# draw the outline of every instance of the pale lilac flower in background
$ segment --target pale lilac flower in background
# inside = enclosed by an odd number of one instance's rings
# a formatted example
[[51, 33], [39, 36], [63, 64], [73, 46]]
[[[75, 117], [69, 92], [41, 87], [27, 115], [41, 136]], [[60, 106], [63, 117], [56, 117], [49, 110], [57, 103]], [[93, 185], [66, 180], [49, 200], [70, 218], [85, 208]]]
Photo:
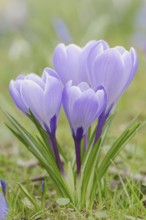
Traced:
[[62, 85], [58, 76], [56, 72], [50, 68], [46, 68], [43, 73], [42, 78], [38, 76], [35, 74], [30, 74], [26, 76], [19, 76], [15, 81], [11, 80], [9, 88], [11, 96], [13, 99], [16, 105], [21, 111], [27, 115], [30, 115], [30, 110], [42, 126], [48, 133], [50, 137], [51, 141], [51, 145], [58, 164], [60, 170], [63, 172], [63, 169], [61, 161], [59, 155], [56, 142], [55, 134], [57, 126], [58, 117], [60, 112], [62, 101]]
[[131, 40], [133, 45], [134, 45], [138, 48], [143, 52], [146, 54], [146, 1], [144, 0], [143, 2], [142, 0], [139, 8], [137, 11], [133, 20], [134, 32], [132, 34]]
[[66, 85], [63, 94], [63, 103], [64, 109], [71, 127], [72, 133], [74, 139], [75, 145], [76, 154], [77, 172], [78, 174], [80, 171], [81, 165], [80, 146], [82, 137], [85, 135], [89, 127], [100, 115], [106, 106], [107, 96], [105, 89], [103, 87], [99, 87], [96, 91], [96, 92], [90, 88], [88, 84], [83, 82], [81, 83], [77, 86], [73, 86], [71, 81], [69, 81]]
[[88, 82], [86, 68], [86, 61], [88, 54], [90, 51], [92, 47], [96, 45], [96, 41], [91, 41], [88, 43], [82, 48], [74, 44], [70, 44], [67, 46], [66, 46], [63, 44], [62, 43], [57, 45], [54, 51], [53, 58], [53, 60], [54, 68], [59, 75], [64, 85], [69, 81], [72, 80], [74, 86], [75, 85], [76, 85], [84, 81], [84, 82]]
[[61, 41], [62, 42], [66, 43], [70, 43], [72, 42], [72, 38], [68, 28], [64, 20], [60, 18], [54, 18], [53, 21], [53, 25], [56, 33], [58, 37]]
[[2, 220], [6, 219], [6, 217], [8, 213], [8, 205], [5, 197], [6, 191], [6, 185], [5, 181], [1, 180], [0, 181], [0, 188], [2, 189], [2, 193], [0, 193], [0, 220]]

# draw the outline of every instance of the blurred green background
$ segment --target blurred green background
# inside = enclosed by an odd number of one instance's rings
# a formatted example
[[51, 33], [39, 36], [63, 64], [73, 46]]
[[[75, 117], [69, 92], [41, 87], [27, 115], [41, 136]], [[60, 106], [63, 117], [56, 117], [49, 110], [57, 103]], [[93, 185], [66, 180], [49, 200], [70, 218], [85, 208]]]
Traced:
[[[0, 161], [3, 165], [1, 168], [3, 177], [8, 163], [16, 162], [18, 157], [23, 158], [27, 157], [27, 151], [16, 139], [6, 127], [4, 124], [7, 120], [2, 111], [7, 111], [11, 113], [21, 121], [29, 129], [34, 129], [30, 122], [26, 119], [24, 115], [18, 111], [9, 95], [8, 87], [10, 80], [15, 78], [20, 74], [34, 72], [41, 76], [44, 67], [48, 66], [53, 67], [52, 60], [52, 54], [54, 49], [57, 44], [63, 41], [67, 43], [74, 43], [83, 46], [89, 41], [94, 39], [96, 40], [103, 39], [107, 41], [112, 48], [117, 45], [121, 45], [129, 49], [132, 45], [136, 48], [139, 58], [139, 68], [136, 76], [134, 80], [119, 102], [117, 108], [117, 113], [110, 132], [111, 138], [115, 137], [122, 131], [132, 118], [139, 114], [140, 119], [146, 119], [146, 49], [146, 19], [145, 17], [146, 7], [145, 1], [134, 0], [51, 0], [0, 0], [0, 104], [1, 108], [0, 117]], [[71, 136], [69, 131], [69, 127], [63, 114], [62, 113], [59, 121], [58, 138], [61, 143], [68, 147]], [[137, 135], [135, 142], [142, 151], [143, 159], [143, 163], [146, 155], [146, 146], [145, 129], [142, 133]], [[68, 32], [62, 31], [65, 27]]]

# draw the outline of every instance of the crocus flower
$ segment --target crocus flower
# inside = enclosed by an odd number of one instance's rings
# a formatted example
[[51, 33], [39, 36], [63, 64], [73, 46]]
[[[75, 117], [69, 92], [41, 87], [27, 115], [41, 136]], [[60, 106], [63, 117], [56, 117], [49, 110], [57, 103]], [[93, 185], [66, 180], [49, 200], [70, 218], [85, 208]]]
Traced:
[[82, 82], [82, 81], [87, 82], [88, 82], [86, 70], [86, 65], [85, 65], [88, 54], [90, 51], [92, 47], [96, 45], [96, 41], [91, 41], [85, 45], [86, 46], [82, 48], [74, 44], [69, 44], [71, 45], [66, 46], [62, 43], [57, 45], [57, 46], [54, 51], [53, 58], [54, 68], [59, 75], [64, 85], [69, 81], [72, 80], [73, 84], [76, 85]]
[[108, 100], [107, 105], [106, 107], [107, 111], [116, 103], [120, 96], [121, 96], [132, 80], [135, 74], [137, 69], [138, 63], [137, 55], [133, 47], [128, 51], [123, 47], [118, 46], [113, 48], [110, 48], [107, 43], [103, 41], [99, 41], [91, 50], [88, 57], [87, 61], [88, 75], [88, 79], [90, 84], [93, 89], [96, 89], [99, 85], [103, 85], [106, 89], [108, 94]]
[[65, 43], [70, 43], [72, 40], [72, 38], [68, 28], [65, 22], [62, 18], [54, 18], [53, 21], [53, 25], [57, 35], [60, 40]]
[[46, 68], [43, 73], [42, 78], [38, 76], [35, 74], [30, 74], [26, 76], [19, 76], [15, 81], [11, 79], [10, 86], [10, 93], [16, 105], [23, 113], [28, 114], [30, 109], [31, 111], [37, 119], [48, 132], [51, 133], [55, 131], [56, 127], [57, 119], [60, 111], [62, 100], [62, 88], [61, 83], [56, 73], [52, 70], [48, 68]]
[[0, 194], [0, 220], [4, 220], [6, 217], [8, 213], [8, 205], [5, 198], [6, 189], [6, 185], [5, 181], [1, 180], [0, 181], [0, 186], [2, 189], [2, 194]]
[[117, 102], [120, 97], [127, 88], [131, 82], [135, 75], [138, 65], [138, 60], [136, 52], [132, 47], [129, 52], [123, 47], [117, 46], [111, 49], [105, 41], [98, 41], [96, 45], [91, 49], [89, 54], [87, 58], [87, 72], [89, 83], [94, 90], [100, 85], [104, 86], [107, 92], [108, 96], [107, 104], [105, 110], [101, 116], [100, 116], [98, 124], [98, 131], [96, 136], [96, 140], [98, 139], [100, 135], [104, 124], [111, 111]]
[[35, 74], [30, 74], [26, 76], [19, 76], [15, 81], [11, 79], [9, 90], [10, 88], [10, 93], [17, 107], [24, 113], [28, 115], [30, 114], [30, 110], [42, 126], [48, 133], [50, 135], [51, 143], [57, 162], [60, 169], [63, 173], [63, 168], [60, 159], [58, 151], [56, 144], [55, 131], [56, 131], [57, 121], [60, 112], [62, 101], [62, 86], [58, 76], [56, 72], [49, 68], [46, 68], [43, 73], [42, 78], [38, 76]]
[[71, 81], [69, 81], [66, 85], [63, 94], [63, 104], [65, 112], [69, 121], [72, 132], [73, 138], [74, 138], [76, 154], [77, 172], [78, 174], [80, 171], [81, 164], [80, 157], [80, 145], [82, 137], [86, 134], [87, 130], [92, 123], [97, 119], [104, 109], [106, 104], [107, 98], [105, 90], [103, 87], [99, 87], [96, 91], [90, 88], [88, 84], [84, 82], [81, 83], [77, 86], [73, 86]]

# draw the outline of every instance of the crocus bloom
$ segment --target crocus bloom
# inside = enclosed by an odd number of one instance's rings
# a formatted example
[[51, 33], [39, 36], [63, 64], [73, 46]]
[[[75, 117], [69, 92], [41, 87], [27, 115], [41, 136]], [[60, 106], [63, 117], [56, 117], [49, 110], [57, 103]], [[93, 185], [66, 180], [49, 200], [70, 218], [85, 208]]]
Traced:
[[105, 110], [99, 119], [98, 131], [96, 136], [96, 140], [98, 139], [101, 133], [104, 124], [111, 111], [120, 97], [129, 85], [133, 78], [134, 78], [138, 65], [138, 60], [136, 52], [132, 47], [129, 52], [125, 48], [118, 46], [117, 46], [111, 49], [105, 41], [98, 41], [96, 45], [91, 49], [89, 54], [87, 58], [87, 71], [88, 79], [89, 83], [94, 90], [100, 85], [104, 86], [107, 92], [108, 96], [107, 105]]
[[105, 41], [98, 41], [96, 45], [90, 50], [87, 61], [87, 67], [88, 77], [89, 83], [94, 90], [100, 85], [102, 85], [105, 87], [108, 94], [108, 100], [106, 108], [108, 110], [116, 103], [120, 96], [121, 96], [132, 80], [135, 74], [137, 69], [138, 63], [137, 55], [133, 47], [128, 51], [123, 47], [117, 46], [111, 49]]
[[63, 94], [63, 103], [65, 112], [67, 116], [74, 136], [77, 137], [78, 135], [78, 129], [82, 127], [82, 132], [81, 136], [82, 136], [86, 133], [88, 128], [95, 120], [101, 114], [105, 107], [107, 98], [106, 93], [103, 87], [97, 89], [97, 91], [92, 90], [87, 83], [81, 83], [77, 86], [72, 86], [72, 82], [71, 81], [66, 84]]
[[73, 136], [75, 144], [76, 154], [77, 169], [77, 173], [79, 173], [81, 164], [80, 157], [80, 145], [82, 137], [84, 136], [87, 131], [87, 130], [92, 123], [97, 119], [104, 109], [106, 104], [107, 98], [106, 93], [103, 87], [99, 87], [96, 91], [92, 90], [87, 83], [83, 82], [81, 83], [77, 86], [72, 86], [72, 82], [70, 80], [66, 85], [63, 94], [63, 104], [65, 112], [69, 121]]
[[8, 205], [5, 198], [6, 188], [6, 183], [2, 180], [0, 180], [0, 186], [2, 189], [2, 194], [0, 194], [0, 220], [4, 220], [6, 217], [8, 213]]
[[49, 68], [46, 68], [43, 73], [42, 78], [41, 78], [35, 74], [30, 74], [26, 76], [19, 76], [15, 81], [11, 79], [9, 90], [10, 88], [10, 93], [17, 107], [24, 113], [28, 115], [29, 115], [30, 111], [32, 112], [35, 117], [46, 131], [47, 131], [50, 136], [52, 146], [57, 162], [58, 166], [62, 173], [63, 173], [63, 169], [58, 150], [56, 145], [55, 130], [56, 132], [57, 120], [60, 112], [62, 101], [62, 86], [58, 76], [56, 72]]
[[35, 74], [30, 74], [26, 76], [19, 76], [15, 81], [11, 79], [10, 86], [10, 93], [16, 105], [23, 113], [28, 114], [30, 109], [31, 111], [37, 119], [47, 131], [51, 133], [55, 131], [56, 127], [57, 119], [60, 111], [62, 100], [62, 86], [56, 72], [48, 68], [46, 68], [43, 73], [42, 78], [38, 76]]
[[74, 86], [75, 85], [76, 85], [82, 82], [82, 81], [87, 82], [86, 63], [86, 61], [88, 54], [92, 48], [92, 47], [96, 45], [96, 41], [91, 41], [85, 45], [86, 46], [82, 48], [74, 44], [69, 44], [71, 45], [66, 46], [63, 44], [62, 43], [57, 45], [56, 49], [55, 47], [53, 58], [54, 68], [59, 75], [64, 85], [69, 81], [72, 80]]

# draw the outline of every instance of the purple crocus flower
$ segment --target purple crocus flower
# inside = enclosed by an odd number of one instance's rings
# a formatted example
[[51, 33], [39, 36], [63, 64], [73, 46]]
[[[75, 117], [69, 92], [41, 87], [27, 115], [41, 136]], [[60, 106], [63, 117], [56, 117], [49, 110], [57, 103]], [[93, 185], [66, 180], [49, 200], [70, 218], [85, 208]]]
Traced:
[[28, 114], [30, 109], [31, 111], [37, 119], [48, 132], [51, 133], [55, 131], [56, 127], [57, 119], [59, 115], [62, 101], [62, 86], [58, 76], [54, 71], [48, 68], [46, 68], [43, 73], [42, 78], [40, 77], [35, 74], [30, 74], [26, 76], [19, 76], [15, 81], [11, 79], [10, 86], [10, 93], [16, 105], [23, 113]]
[[89, 54], [87, 58], [87, 71], [88, 79], [89, 83], [94, 90], [100, 85], [104, 86], [107, 92], [108, 96], [107, 104], [105, 109], [104, 111], [99, 118], [97, 132], [96, 136], [95, 141], [96, 142], [101, 134], [103, 126], [107, 118], [111, 112], [116, 103], [120, 97], [127, 88], [131, 82], [135, 75], [138, 65], [138, 60], [136, 52], [133, 47], [128, 52], [124, 47], [118, 46], [112, 48], [111, 49], [105, 41], [98, 41], [95, 46], [91, 49]]
[[4, 220], [6, 217], [8, 213], [8, 205], [5, 198], [6, 190], [6, 185], [5, 181], [1, 180], [0, 181], [0, 186], [2, 189], [2, 194], [0, 194], [0, 220]]
[[128, 51], [123, 47], [118, 46], [111, 49], [105, 41], [99, 41], [91, 50], [88, 57], [87, 61], [88, 77], [89, 82], [91, 86], [94, 90], [98, 87], [96, 86], [102, 85], [106, 88], [108, 95], [108, 100], [106, 108], [107, 111], [116, 103], [120, 96], [121, 96], [132, 80], [135, 74], [137, 69], [138, 63], [137, 55], [133, 47]]
[[56, 72], [49, 68], [46, 68], [43, 73], [42, 78], [38, 76], [35, 74], [30, 74], [26, 76], [19, 76], [15, 81], [11, 79], [9, 90], [10, 88], [10, 93], [17, 107], [24, 113], [28, 115], [30, 110], [42, 126], [48, 133], [50, 135], [51, 143], [59, 167], [62, 173], [63, 169], [56, 144], [55, 131], [56, 133], [57, 120], [60, 112], [62, 101], [62, 85]]
[[80, 151], [80, 145], [82, 137], [85, 135], [89, 127], [100, 115], [104, 109], [106, 105], [107, 97], [105, 90], [103, 87], [99, 87], [96, 91], [90, 88], [88, 84], [84, 82], [80, 83], [77, 87], [72, 85], [72, 81], [69, 81], [66, 85], [64, 89], [63, 96], [63, 103], [64, 109], [70, 124], [70, 126], [72, 130], [72, 134], [74, 139], [75, 145], [76, 154], [77, 172], [78, 174], [80, 171], [81, 166]]
[[86, 65], [86, 61], [88, 54], [92, 48], [96, 45], [96, 41], [91, 41], [85, 45], [86, 46], [82, 48], [74, 44], [70, 44], [67, 46], [66, 46], [62, 43], [57, 45], [57, 46], [54, 51], [53, 58], [54, 68], [59, 75], [64, 85], [69, 81], [72, 80], [73, 85], [76, 85], [82, 82], [82, 81], [87, 82], [88, 82], [87, 76]]

